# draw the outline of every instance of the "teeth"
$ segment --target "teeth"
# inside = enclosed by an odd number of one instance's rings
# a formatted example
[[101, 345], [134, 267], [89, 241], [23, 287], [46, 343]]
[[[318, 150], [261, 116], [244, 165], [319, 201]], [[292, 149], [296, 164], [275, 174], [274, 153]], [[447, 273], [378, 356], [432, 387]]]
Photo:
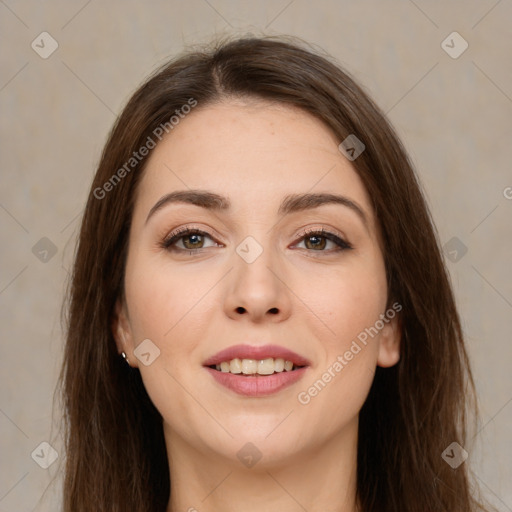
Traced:
[[242, 373], [246, 375], [253, 374], [257, 373], [258, 368], [258, 364], [256, 360], [250, 359], [243, 359], [242, 362]]
[[234, 374], [238, 374], [242, 373], [242, 361], [238, 358], [236, 358], [232, 360], [228, 363], [230, 370], [230, 372]]
[[258, 363], [257, 369], [257, 373], [261, 375], [269, 375], [274, 373], [274, 362], [273, 358], [266, 358], [268, 359], [260, 360]]
[[283, 371], [285, 366], [285, 362], [283, 358], [278, 358], [274, 360], [274, 370], [277, 372], [281, 372]]
[[282, 358], [269, 358], [261, 360], [249, 359], [242, 359], [236, 358], [230, 361], [224, 361], [216, 365], [216, 370], [227, 373], [250, 375], [270, 375], [275, 372], [279, 373], [285, 371], [292, 371], [294, 367], [293, 362]]

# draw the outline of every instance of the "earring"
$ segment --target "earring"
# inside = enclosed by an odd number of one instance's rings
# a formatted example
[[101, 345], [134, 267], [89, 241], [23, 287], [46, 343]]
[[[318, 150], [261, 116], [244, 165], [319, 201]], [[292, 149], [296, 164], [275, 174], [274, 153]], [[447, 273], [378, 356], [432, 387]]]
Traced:
[[124, 350], [121, 354], [127, 363], [129, 364], [129, 362], [128, 358], [125, 353]]

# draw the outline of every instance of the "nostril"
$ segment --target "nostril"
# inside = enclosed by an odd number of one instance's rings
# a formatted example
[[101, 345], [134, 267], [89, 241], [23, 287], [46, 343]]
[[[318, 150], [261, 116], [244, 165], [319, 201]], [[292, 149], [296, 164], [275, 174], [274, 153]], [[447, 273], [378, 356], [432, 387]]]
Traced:
[[273, 314], [277, 314], [278, 313], [278, 309], [274, 307], [275, 308], [272, 308], [268, 311]]
[[236, 309], [237, 313], [243, 314], [244, 312], [245, 314], [245, 309], [243, 307], [239, 307]]

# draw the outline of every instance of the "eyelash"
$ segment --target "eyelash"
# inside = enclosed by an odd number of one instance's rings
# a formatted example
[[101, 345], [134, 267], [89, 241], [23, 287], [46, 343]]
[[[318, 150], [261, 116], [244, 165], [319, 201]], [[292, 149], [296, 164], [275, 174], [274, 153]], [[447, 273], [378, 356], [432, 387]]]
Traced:
[[[187, 253], [193, 255], [206, 248], [190, 249], [184, 249], [173, 247], [176, 242], [187, 235], [194, 234], [211, 238], [213, 240], [212, 236], [207, 232], [191, 227], [183, 227], [169, 234], [159, 245], [162, 248], [172, 252], [183, 253]], [[309, 252], [330, 253], [353, 249], [352, 245], [337, 235], [322, 228], [320, 229], [310, 229], [301, 233], [298, 242], [301, 242], [310, 237], [317, 236], [331, 241], [337, 245], [336, 249], [327, 251], [323, 250], [316, 251], [312, 249], [305, 249]]]

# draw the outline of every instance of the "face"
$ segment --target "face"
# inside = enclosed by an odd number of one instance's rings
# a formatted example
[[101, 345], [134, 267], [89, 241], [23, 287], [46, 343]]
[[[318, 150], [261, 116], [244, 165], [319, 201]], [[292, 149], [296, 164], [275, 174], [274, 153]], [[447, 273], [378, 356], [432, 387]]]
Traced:
[[297, 109], [254, 101], [231, 101], [193, 110], [151, 153], [137, 193], [130, 233], [125, 279], [125, 300], [119, 300], [113, 329], [119, 351], [125, 350], [131, 365], [139, 368], [147, 392], [163, 418], [167, 447], [187, 446], [195, 452], [240, 464], [236, 453], [249, 441], [263, 454], [260, 464], [288, 461], [357, 431], [358, 414], [368, 393], [377, 365], [392, 366], [399, 359], [398, 307], [387, 308], [386, 276], [378, 229], [367, 192], [351, 164], [338, 149], [339, 141], [319, 120]]

